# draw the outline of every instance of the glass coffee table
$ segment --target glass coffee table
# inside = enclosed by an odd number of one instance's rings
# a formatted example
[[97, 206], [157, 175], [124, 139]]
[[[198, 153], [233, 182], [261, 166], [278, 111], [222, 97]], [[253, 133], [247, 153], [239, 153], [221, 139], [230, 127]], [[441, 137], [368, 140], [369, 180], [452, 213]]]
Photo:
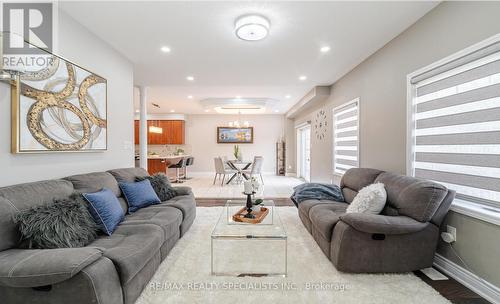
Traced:
[[287, 235], [273, 201], [269, 200], [264, 200], [263, 206], [270, 211], [261, 223], [253, 224], [238, 222], [233, 220], [233, 215], [235, 214], [246, 205], [246, 201], [242, 200], [228, 200], [222, 211], [217, 223], [214, 228], [211, 237], [211, 275], [239, 276], [281, 276], [285, 277], [287, 274]]

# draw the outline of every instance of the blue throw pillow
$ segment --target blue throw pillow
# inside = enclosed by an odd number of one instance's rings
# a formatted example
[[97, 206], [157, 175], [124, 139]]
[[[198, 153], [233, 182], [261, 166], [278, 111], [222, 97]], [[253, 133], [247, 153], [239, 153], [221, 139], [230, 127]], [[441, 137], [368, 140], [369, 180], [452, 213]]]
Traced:
[[123, 182], [118, 184], [123, 193], [127, 202], [129, 207], [128, 210], [130, 214], [142, 208], [146, 207], [150, 205], [158, 204], [161, 202], [159, 198], [153, 188], [149, 180], [145, 180], [138, 182], [127, 183]]
[[112, 234], [118, 225], [124, 218], [123, 210], [117, 198], [113, 192], [110, 189], [104, 188], [101, 191], [93, 193], [83, 193], [84, 198], [89, 202], [89, 210], [94, 220], [100, 227], [100, 228], [105, 234], [110, 235]]

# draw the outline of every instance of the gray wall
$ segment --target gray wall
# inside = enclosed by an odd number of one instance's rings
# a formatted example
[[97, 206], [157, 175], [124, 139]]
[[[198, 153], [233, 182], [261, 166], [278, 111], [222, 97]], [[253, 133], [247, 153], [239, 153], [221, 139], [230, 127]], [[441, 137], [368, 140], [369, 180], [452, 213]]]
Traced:
[[[326, 103], [299, 116], [295, 122], [307, 120], [319, 109], [324, 108], [331, 114], [333, 107], [360, 97], [360, 166], [365, 167], [372, 167], [400, 173], [406, 173], [406, 75], [416, 70], [483, 40], [500, 32], [500, 3], [488, 2], [444, 2], [437, 7], [342, 78], [332, 85], [331, 95]], [[451, 212], [446, 221], [456, 226], [458, 238], [455, 246], [458, 252], [477, 274], [487, 279], [495, 285], [500, 286], [500, 227]], [[311, 172], [312, 180], [326, 182], [335, 181], [332, 175], [332, 137], [331, 132], [322, 142], [312, 136], [311, 149]], [[441, 246], [439, 252], [452, 260], [456, 260], [452, 252]]]
[[107, 44], [78, 23], [63, 11], [59, 11], [58, 33], [59, 48], [57, 54], [102, 76], [107, 79], [108, 103], [108, 148], [107, 152], [85, 153], [55, 153], [26, 154], [18, 155], [10, 153], [11, 132], [10, 111], [10, 89], [8, 84], [4, 82], [0, 83], [0, 186], [52, 178], [57, 178], [73, 174], [105, 170], [120, 167], [134, 166], [133, 131], [133, 68], [131, 63]]

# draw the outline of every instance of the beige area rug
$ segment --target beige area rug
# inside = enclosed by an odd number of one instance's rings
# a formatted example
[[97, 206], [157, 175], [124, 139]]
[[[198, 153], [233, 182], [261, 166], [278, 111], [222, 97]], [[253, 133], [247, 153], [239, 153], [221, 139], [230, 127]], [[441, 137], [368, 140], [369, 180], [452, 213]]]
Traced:
[[[413, 274], [349, 274], [338, 272], [321, 250], [307, 231], [300, 220], [295, 207], [277, 207], [279, 214], [288, 234], [288, 274], [287, 278], [277, 277], [223, 277], [211, 275], [211, 232], [223, 207], [198, 207], [196, 220], [191, 228], [170, 253], [136, 303], [140, 304], [181, 303], [305, 303], [412, 303], [451, 303]], [[310, 287], [315, 286], [315, 291]]]

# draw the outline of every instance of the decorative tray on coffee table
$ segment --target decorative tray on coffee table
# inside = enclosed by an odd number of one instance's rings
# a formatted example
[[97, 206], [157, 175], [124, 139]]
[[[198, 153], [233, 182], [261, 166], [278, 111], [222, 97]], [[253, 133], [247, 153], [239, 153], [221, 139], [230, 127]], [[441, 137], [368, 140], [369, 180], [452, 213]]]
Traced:
[[250, 212], [256, 217], [252, 218], [248, 218], [244, 216], [248, 213], [246, 207], [243, 207], [235, 214], [232, 217], [235, 222], [239, 222], [255, 224], [261, 223], [268, 214], [269, 213], [269, 209], [265, 207], [260, 207], [258, 211], [257, 210]]

